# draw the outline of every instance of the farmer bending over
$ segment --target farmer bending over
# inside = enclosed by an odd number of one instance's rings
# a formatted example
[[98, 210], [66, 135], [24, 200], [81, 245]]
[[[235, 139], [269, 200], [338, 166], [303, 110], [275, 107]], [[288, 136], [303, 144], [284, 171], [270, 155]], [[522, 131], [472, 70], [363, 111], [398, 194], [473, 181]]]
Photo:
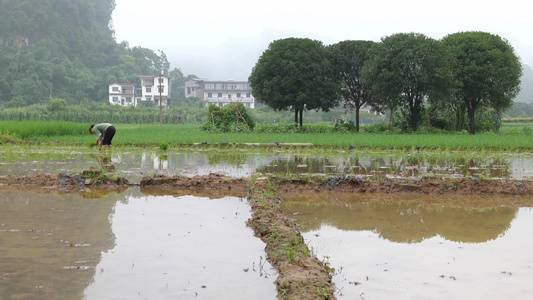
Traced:
[[111, 152], [112, 143], [112, 140], [115, 134], [116, 130], [114, 126], [112, 124], [108, 123], [101, 123], [99, 124], [90, 126], [90, 133], [93, 134], [97, 134], [98, 136], [97, 140], [96, 141], [96, 145], [100, 144], [104, 151], [108, 146]]

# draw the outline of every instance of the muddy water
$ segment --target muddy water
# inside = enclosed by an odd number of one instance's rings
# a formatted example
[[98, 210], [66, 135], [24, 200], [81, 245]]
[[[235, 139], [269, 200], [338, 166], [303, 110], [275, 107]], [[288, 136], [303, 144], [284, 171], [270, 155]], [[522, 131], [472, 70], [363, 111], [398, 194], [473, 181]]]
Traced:
[[86, 198], [78, 194], [42, 194], [20, 191], [0, 190], [0, 299], [251, 299], [275, 299], [276, 293], [273, 282], [277, 275], [269, 263], [265, 261], [264, 245], [245, 224], [250, 215], [250, 208], [244, 199], [233, 197], [210, 198], [191, 196], [157, 196], [143, 195], [138, 188], [131, 188], [121, 193], [100, 194], [95, 198]]
[[530, 207], [501, 206], [513, 199], [482, 197], [454, 197], [367, 195], [331, 195], [313, 198], [308, 195], [286, 195], [283, 209], [293, 214], [303, 228], [302, 234], [318, 258], [324, 260], [337, 270], [333, 279], [338, 289], [337, 295], [341, 299], [528, 299], [533, 293], [533, 222], [533, 197]]
[[18, 146], [0, 147], [0, 175], [37, 173], [42, 172], [80, 172], [89, 168], [109, 167], [119, 172], [131, 182], [139, 182], [142, 177], [160, 172], [169, 175], [179, 174], [188, 176], [203, 175], [215, 172], [223, 173], [233, 177], [249, 177], [256, 172], [268, 173], [278, 175], [301, 174], [359, 174], [385, 176], [448, 176], [452, 177], [477, 176], [504, 178], [533, 178], [533, 157], [527, 154], [496, 154], [488, 155], [479, 153], [411, 153], [394, 151], [382, 152], [362, 152], [358, 151], [304, 155], [287, 151], [283, 153], [260, 154], [242, 150], [227, 151], [220, 149], [189, 151], [181, 153], [164, 153], [159, 150], [137, 150], [115, 149], [111, 158], [106, 162], [100, 157], [97, 150], [90, 150], [71, 147], [55, 147], [51, 149], [30, 148]]

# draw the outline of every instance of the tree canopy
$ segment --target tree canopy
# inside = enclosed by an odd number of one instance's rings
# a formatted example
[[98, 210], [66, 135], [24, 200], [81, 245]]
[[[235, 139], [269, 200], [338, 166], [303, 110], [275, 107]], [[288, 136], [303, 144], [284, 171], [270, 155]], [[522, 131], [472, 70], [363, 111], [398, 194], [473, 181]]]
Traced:
[[500, 112], [511, 107], [513, 98], [520, 92], [520, 80], [522, 73], [522, 66], [512, 47], [508, 42], [497, 35], [484, 32], [460, 32], [448, 35], [441, 42], [447, 47], [454, 59], [453, 66], [455, 76], [458, 82], [458, 87], [454, 96], [453, 101], [464, 103], [468, 114], [469, 124], [469, 132], [475, 135], [475, 115], [478, 110], [491, 109]]
[[416, 131], [423, 120], [423, 110], [426, 101], [445, 97], [450, 92], [452, 73], [448, 66], [446, 53], [437, 41], [422, 34], [416, 33], [400, 33], [383, 38], [374, 51], [365, 71], [366, 80], [372, 84], [372, 92], [380, 98], [381, 104], [392, 110], [399, 107], [407, 121], [407, 125], [411, 130]]
[[298, 113], [299, 115], [299, 125], [302, 126], [302, 111], [307, 110], [316, 110], [321, 109], [326, 111], [338, 104], [337, 92], [339, 84], [334, 73], [333, 65], [330, 59], [329, 52], [323, 44], [319, 41], [303, 38], [287, 38], [273, 41], [263, 53], [254, 67], [249, 78], [250, 85], [254, 96], [264, 103], [276, 110], [293, 110], [295, 114], [295, 123], [298, 123]]
[[355, 123], [357, 132], [359, 132], [359, 116], [360, 108], [366, 104], [373, 104], [372, 86], [369, 81], [365, 82], [363, 79], [363, 69], [366, 63], [371, 57], [371, 51], [376, 43], [371, 41], [360, 41], [348, 40], [337, 43], [331, 46], [333, 60], [335, 64], [335, 69], [340, 75], [340, 86], [339, 95], [344, 102], [344, 107], [348, 109], [353, 109], [356, 113], [356, 119]]

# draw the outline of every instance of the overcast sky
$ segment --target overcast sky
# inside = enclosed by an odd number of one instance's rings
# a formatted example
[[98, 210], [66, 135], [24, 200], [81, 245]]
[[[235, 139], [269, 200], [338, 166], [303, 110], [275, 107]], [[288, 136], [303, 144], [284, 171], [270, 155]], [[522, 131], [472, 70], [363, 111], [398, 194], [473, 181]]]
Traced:
[[313, 1], [293, 0], [274, 0], [257, 2], [246, 0], [219, 0], [187, 1], [165, 0], [115, 0], [116, 6], [113, 16], [113, 25], [117, 42], [127, 41], [131, 47], [137, 46], [165, 52], [172, 68], [179, 68], [186, 75], [193, 74], [199, 77], [215, 80], [246, 80], [259, 57], [272, 41], [290, 37], [309, 38], [321, 41], [326, 45], [345, 40], [370, 40], [379, 42], [381, 38], [398, 33], [416, 32], [439, 40], [448, 34], [464, 31], [483, 31], [498, 35], [508, 40], [524, 63], [533, 66], [533, 12], [528, 1], [521, 0], [493, 1], [451, 0], [438, 2], [425, 0], [352, 1], [348, 0]]

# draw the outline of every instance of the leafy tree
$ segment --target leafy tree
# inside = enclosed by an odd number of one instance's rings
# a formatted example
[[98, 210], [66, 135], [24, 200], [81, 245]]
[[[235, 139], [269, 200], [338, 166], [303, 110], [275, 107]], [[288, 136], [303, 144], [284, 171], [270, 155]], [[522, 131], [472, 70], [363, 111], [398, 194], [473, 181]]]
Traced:
[[315, 40], [299, 38], [287, 38], [273, 41], [263, 53], [252, 70], [249, 80], [254, 96], [264, 103], [276, 110], [293, 110], [295, 114], [295, 123], [301, 127], [303, 122], [302, 115], [304, 110], [322, 110], [326, 111], [338, 104], [337, 94], [338, 84], [335, 80], [334, 68], [329, 58], [327, 48], [320, 42]]
[[475, 118], [477, 110], [492, 109], [500, 113], [512, 106], [512, 100], [520, 90], [520, 79], [522, 72], [521, 64], [512, 47], [508, 42], [497, 35], [483, 32], [461, 32], [448, 35], [442, 39], [442, 44], [447, 47], [454, 58], [454, 73], [460, 85], [454, 96], [454, 101], [464, 103], [469, 118], [469, 133], [476, 134]]
[[173, 105], [182, 106], [186, 102], [185, 95], [185, 90], [184, 90], [186, 78], [180, 69], [175, 68], [168, 73], [171, 77], [171, 94], [170, 92], [172, 103]]
[[424, 102], [444, 98], [450, 93], [451, 83], [451, 71], [447, 64], [447, 54], [437, 41], [419, 33], [400, 33], [383, 38], [379, 44], [374, 49], [364, 75], [372, 84], [372, 92], [379, 96], [381, 106], [386, 105], [394, 116], [395, 107], [399, 108], [405, 118], [407, 127], [414, 131], [417, 130], [423, 119]]
[[355, 127], [355, 131], [359, 132], [360, 120], [360, 108], [366, 104], [372, 104], [372, 99], [371, 86], [368, 82], [364, 82], [362, 77], [364, 64], [370, 59], [370, 51], [375, 44], [373, 41], [358, 41], [348, 40], [337, 43], [331, 46], [333, 60], [335, 64], [336, 71], [341, 75], [341, 87], [338, 93], [344, 101], [344, 107], [355, 110], [356, 114]]
[[139, 67], [141, 72], [139, 75], [156, 74], [160, 74], [161, 71], [165, 74], [168, 74], [169, 64], [165, 53], [159, 50], [160, 55], [157, 55], [153, 50], [145, 48], [139, 47], [134, 47], [130, 49], [127, 49], [130, 55], [134, 58], [135, 64]]

